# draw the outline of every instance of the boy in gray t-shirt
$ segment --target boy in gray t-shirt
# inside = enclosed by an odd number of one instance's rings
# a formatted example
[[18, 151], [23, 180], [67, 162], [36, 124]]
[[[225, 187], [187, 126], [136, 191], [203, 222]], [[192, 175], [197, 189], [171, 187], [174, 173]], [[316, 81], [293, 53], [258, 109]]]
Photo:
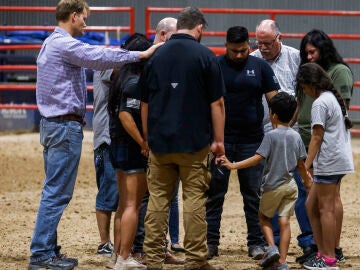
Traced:
[[[269, 101], [270, 115], [270, 119], [274, 129], [265, 134], [262, 142], [255, 155], [243, 161], [232, 163], [224, 156], [221, 159], [221, 165], [229, 169], [241, 169], [255, 165], [265, 159], [262, 186], [262, 195], [260, 200], [259, 213], [261, 228], [269, 246], [261, 263], [262, 268], [274, 265], [278, 269], [288, 269], [286, 258], [289, 246], [291, 234], [290, 231], [290, 218], [294, 213], [294, 209], [297, 196], [297, 186], [293, 178], [293, 173], [297, 167], [301, 176], [304, 181], [304, 185], [307, 190], [311, 187], [312, 179], [305, 169], [304, 161], [306, 157], [306, 150], [299, 134], [290, 127], [289, 123], [292, 118], [297, 106], [295, 98], [285, 92], [279, 92]], [[271, 219], [278, 211], [281, 237], [279, 246], [280, 252], [274, 242]]]

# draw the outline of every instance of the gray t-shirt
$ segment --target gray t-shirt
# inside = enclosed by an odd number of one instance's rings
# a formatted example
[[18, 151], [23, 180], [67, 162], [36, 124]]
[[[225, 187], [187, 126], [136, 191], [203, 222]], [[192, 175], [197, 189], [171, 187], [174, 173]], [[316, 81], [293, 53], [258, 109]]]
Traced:
[[288, 181], [293, 177], [293, 173], [297, 166], [298, 160], [306, 158], [306, 150], [300, 136], [296, 131], [289, 127], [281, 126], [266, 133], [261, 144], [256, 153], [264, 157], [265, 162], [262, 185], [262, 191], [265, 192], [276, 188]]
[[95, 71], [93, 81], [94, 91], [93, 89], [94, 100], [93, 104], [94, 110], [93, 121], [94, 145], [94, 149], [97, 149], [101, 144], [106, 143], [110, 145], [111, 141], [109, 133], [109, 117], [107, 109], [109, 89], [111, 83], [110, 78], [113, 71], [112, 69], [102, 71]]
[[313, 162], [314, 171], [314, 175], [334, 175], [345, 174], [354, 172], [353, 158], [352, 154], [350, 132], [345, 126], [344, 119], [339, 103], [331, 91], [325, 91], [313, 102], [311, 112], [311, 128], [313, 129], [314, 125], [321, 125], [324, 129], [323, 139], [319, 150]]

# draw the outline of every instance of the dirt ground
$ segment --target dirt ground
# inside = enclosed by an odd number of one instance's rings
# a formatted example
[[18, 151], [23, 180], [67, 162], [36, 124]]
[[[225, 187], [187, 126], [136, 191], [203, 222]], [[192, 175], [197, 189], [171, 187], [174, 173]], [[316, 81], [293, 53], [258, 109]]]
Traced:
[[[43, 170], [42, 149], [39, 143], [39, 133], [29, 134], [0, 134], [0, 265], [0, 269], [26, 269], [30, 253], [29, 247], [36, 216], [44, 174]], [[105, 269], [106, 258], [95, 254], [99, 239], [94, 209], [96, 190], [95, 173], [93, 165], [92, 132], [86, 130], [83, 144], [83, 148], [78, 177], [73, 198], [69, 206], [65, 211], [58, 229], [58, 239], [63, 248], [62, 251], [68, 255], [79, 258], [79, 265], [77, 269]], [[237, 181], [233, 179], [230, 184], [224, 207], [221, 244], [219, 252], [220, 256], [210, 262], [214, 264], [223, 265], [227, 269], [259, 269], [256, 263], [247, 256], [246, 237], [246, 229], [242, 201]], [[360, 137], [353, 139], [353, 145], [356, 173], [348, 176], [343, 180], [342, 189], [342, 195], [344, 207], [344, 220], [341, 247], [342, 245], [346, 259], [346, 263], [341, 265], [341, 269], [360, 269], [360, 233], [359, 229], [360, 221], [360, 201], [359, 197], [360, 191], [359, 173], [360, 163]], [[296, 219], [292, 217], [292, 237], [288, 259], [291, 269], [303, 269], [295, 263], [295, 259], [301, 252], [297, 245], [296, 240], [299, 230]], [[164, 269], [182, 269], [181, 266], [169, 266], [165, 265]], [[180, 226], [180, 237], [184, 236], [182, 226]]]

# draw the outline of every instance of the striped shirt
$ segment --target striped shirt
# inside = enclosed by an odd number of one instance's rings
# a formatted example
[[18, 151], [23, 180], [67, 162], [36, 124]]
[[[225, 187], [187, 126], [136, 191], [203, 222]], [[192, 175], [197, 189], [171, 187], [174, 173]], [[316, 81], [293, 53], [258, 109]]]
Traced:
[[82, 42], [74, 38], [66, 31], [60, 27], [56, 27], [54, 31], [44, 42], [37, 58], [37, 73], [36, 94], [37, 104], [41, 115], [48, 118], [69, 114], [74, 114], [83, 117], [86, 111], [86, 100], [87, 94], [86, 85], [85, 68], [97, 70], [104, 70], [118, 67], [128, 62], [134, 62], [139, 61], [139, 52], [132, 52], [121, 49], [113, 49], [90, 45]]
[[[295, 96], [296, 82], [296, 77], [298, 70], [300, 62], [300, 55], [299, 50], [289, 46], [281, 44], [281, 50], [278, 56], [272, 61], [267, 60], [263, 58], [261, 53], [259, 49], [258, 49], [251, 53], [251, 55], [264, 59], [272, 68], [277, 78], [281, 88], [279, 91], [284, 91], [291, 95]], [[264, 125], [264, 131], [265, 133], [273, 129], [269, 117], [269, 112], [268, 103], [263, 95], [264, 117], [263, 123]], [[295, 127], [297, 130], [297, 125]]]
[[[281, 50], [278, 56], [275, 60], [271, 61], [264, 59], [272, 68], [279, 82], [281, 88], [280, 91], [284, 91], [291, 95], [295, 95], [296, 76], [300, 62], [300, 55], [299, 50], [289, 46], [282, 44], [281, 46]], [[260, 50], [256, 50], [250, 54], [259, 58], [263, 58], [261, 54]]]

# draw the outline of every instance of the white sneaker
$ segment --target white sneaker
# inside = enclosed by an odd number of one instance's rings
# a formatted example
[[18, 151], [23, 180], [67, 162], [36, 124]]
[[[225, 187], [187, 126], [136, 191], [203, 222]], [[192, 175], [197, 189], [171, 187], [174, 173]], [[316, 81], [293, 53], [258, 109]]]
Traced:
[[117, 259], [117, 255], [114, 251], [111, 255], [111, 256], [106, 266], [106, 268], [113, 269], [114, 269]]
[[113, 268], [115, 270], [121, 270], [125, 269], [123, 265], [125, 260], [119, 255], [117, 255], [116, 263], [115, 264]]
[[[127, 259], [122, 261], [122, 266], [121, 270], [137, 270], [146, 269], [148, 268], [144, 265], [140, 263], [131, 256], [130, 255]], [[117, 268], [116, 270], [118, 270]]]

